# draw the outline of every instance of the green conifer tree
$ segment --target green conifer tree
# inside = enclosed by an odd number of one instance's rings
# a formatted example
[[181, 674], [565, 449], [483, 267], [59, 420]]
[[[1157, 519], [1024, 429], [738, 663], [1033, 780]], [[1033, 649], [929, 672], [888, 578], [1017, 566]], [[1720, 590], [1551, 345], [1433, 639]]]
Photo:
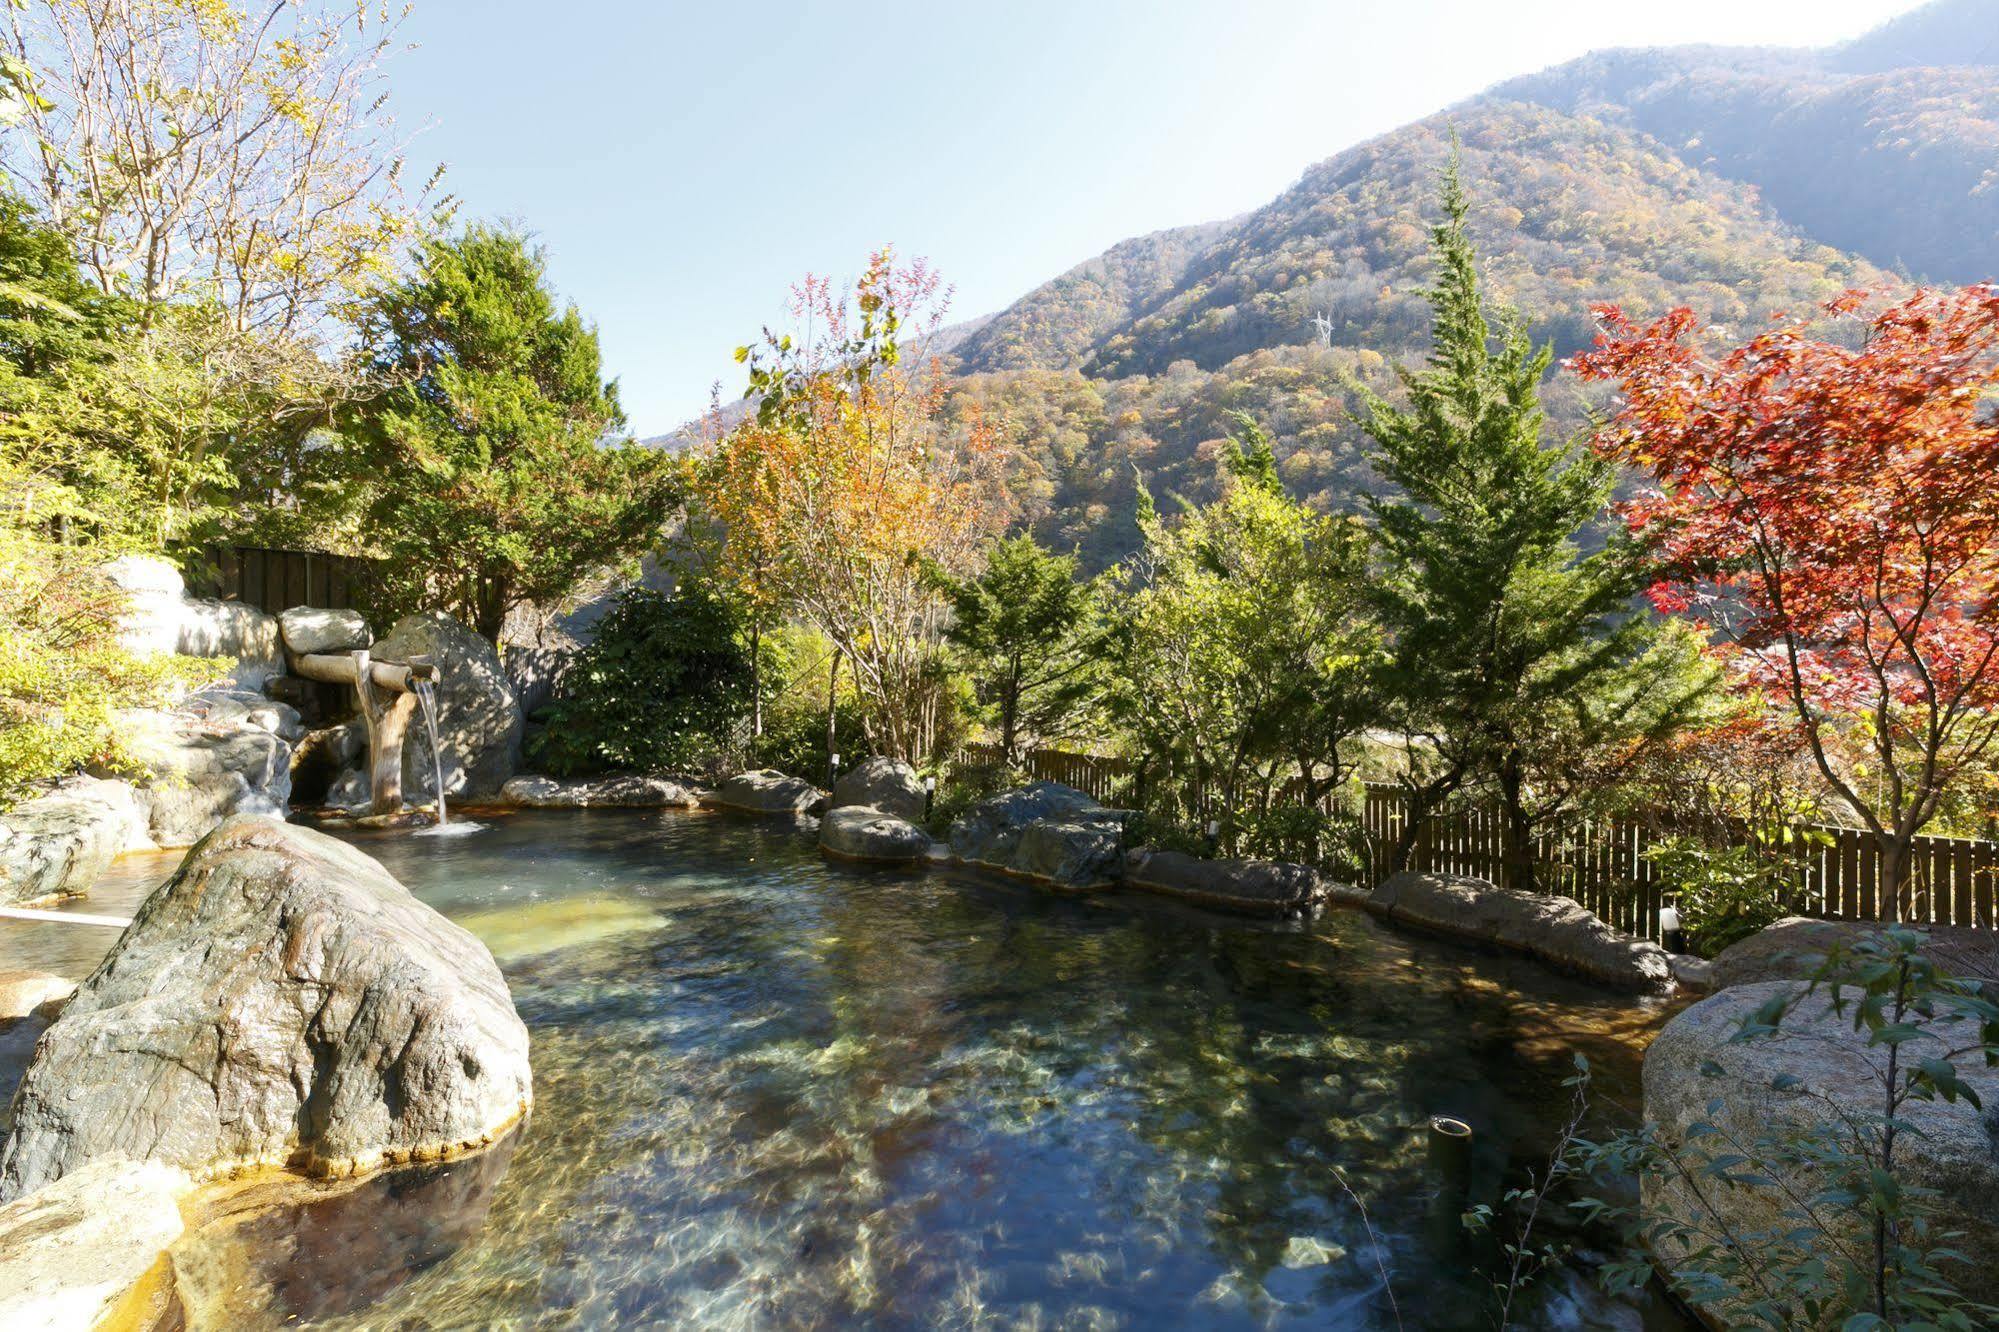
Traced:
[[603, 382], [597, 334], [572, 306], [560, 309], [546, 283], [546, 258], [516, 232], [475, 225], [458, 237], [430, 241], [419, 249], [412, 274], [375, 292], [363, 322], [363, 343], [380, 378], [394, 387], [354, 412], [348, 427], [360, 443], [356, 482], [371, 492], [366, 524], [371, 543], [390, 560], [401, 601], [453, 612], [496, 643], [507, 613], [522, 602], [553, 603], [594, 571], [646, 550], [682, 495], [682, 475], [674, 458], [615, 437], [625, 424], [614, 384]]
[[1681, 723], [1708, 683], [1687, 641], [1663, 639], [1658, 624], [1631, 607], [1643, 570], [1622, 542], [1582, 549], [1605, 510], [1616, 479], [1610, 465], [1574, 441], [1549, 441], [1538, 391], [1553, 349], [1535, 346], [1517, 314], [1502, 310], [1489, 319], [1467, 224], [1469, 205], [1456, 151], [1442, 182], [1443, 219], [1431, 230], [1438, 275], [1430, 293], [1433, 345], [1425, 368], [1401, 374], [1408, 403], [1397, 407], [1360, 385], [1362, 427], [1374, 442], [1370, 461], [1394, 490], [1369, 501], [1385, 569], [1374, 594], [1393, 647], [1384, 689], [1407, 736], [1403, 780], [1413, 808], [1394, 863], [1403, 866], [1427, 818], [1469, 781], [1492, 780], [1505, 808], [1510, 879], [1515, 886], [1534, 887], [1534, 834], [1586, 794], [1576, 777]]

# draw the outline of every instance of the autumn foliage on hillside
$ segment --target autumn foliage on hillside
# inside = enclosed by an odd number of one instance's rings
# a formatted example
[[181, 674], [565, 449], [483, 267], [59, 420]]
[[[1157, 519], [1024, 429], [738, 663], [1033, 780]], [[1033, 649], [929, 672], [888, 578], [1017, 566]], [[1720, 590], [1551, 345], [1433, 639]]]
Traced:
[[1652, 542], [1669, 576], [1651, 591], [1659, 610], [1702, 617], [1730, 644], [1743, 680], [1786, 703], [1823, 776], [1882, 842], [1886, 885], [1897, 887], [1907, 841], [1934, 816], [1953, 783], [1999, 746], [1999, 343], [1999, 284], [1918, 293], [1896, 300], [1854, 291], [1826, 306], [1834, 330], [1824, 336], [1804, 322], [1782, 322], [1739, 345], [1727, 346], [1684, 308], [1642, 328], [1606, 307], [1600, 346], [1572, 363], [1588, 378], [1615, 381], [1623, 395], [1619, 413], [1595, 439], [1598, 449], [1653, 476], [1659, 489], [1622, 507], [1631, 530]]

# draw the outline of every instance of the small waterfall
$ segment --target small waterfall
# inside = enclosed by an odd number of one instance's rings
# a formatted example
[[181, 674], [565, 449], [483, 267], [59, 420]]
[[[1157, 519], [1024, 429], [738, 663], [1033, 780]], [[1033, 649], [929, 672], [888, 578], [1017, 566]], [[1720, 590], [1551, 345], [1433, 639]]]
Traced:
[[437, 815], [437, 826], [441, 828], [447, 825], [446, 798], [442, 770], [441, 747], [439, 735], [438, 712], [433, 681], [417, 680], [411, 683], [426, 725], [433, 757], [434, 787]]

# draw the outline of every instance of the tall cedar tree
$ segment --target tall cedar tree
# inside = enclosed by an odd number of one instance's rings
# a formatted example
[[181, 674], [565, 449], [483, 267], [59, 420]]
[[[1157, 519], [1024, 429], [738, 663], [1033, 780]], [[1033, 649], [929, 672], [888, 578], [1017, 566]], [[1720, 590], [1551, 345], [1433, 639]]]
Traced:
[[946, 638], [967, 659], [976, 688], [997, 729], [1004, 762], [1016, 766], [1024, 760], [1024, 744], [1077, 734], [1092, 713], [1103, 686], [1100, 667], [1101, 630], [1092, 588], [1077, 578], [1077, 559], [1048, 552], [1026, 533], [996, 542], [983, 570], [976, 578], [946, 582], [954, 617]]
[[639, 554], [651, 543], [682, 494], [681, 470], [670, 456], [611, 438], [624, 424], [615, 384], [602, 381], [598, 336], [572, 305], [560, 309], [545, 280], [545, 255], [513, 231], [474, 225], [458, 237], [423, 244], [409, 278], [380, 288], [363, 317], [363, 346], [390, 390], [356, 410], [349, 424], [361, 442], [362, 483], [374, 490], [367, 516], [372, 543], [387, 557], [402, 600], [451, 612], [497, 643], [507, 613], [523, 603], [558, 601], [593, 571]]
[[1430, 292], [1433, 345], [1426, 369], [1401, 373], [1409, 405], [1398, 408], [1360, 385], [1362, 428], [1375, 442], [1371, 463], [1399, 492], [1369, 499], [1385, 567], [1377, 588], [1378, 611], [1393, 644], [1384, 688], [1410, 741], [1402, 779], [1413, 807], [1393, 860], [1401, 869], [1438, 806], [1470, 781], [1494, 780], [1505, 809], [1509, 879], [1515, 887], [1533, 888], [1535, 832], [1567, 810], [1582, 789], [1561, 779], [1561, 768], [1626, 741], [1671, 729], [1705, 683], [1697, 671], [1685, 670], [1686, 651], [1654, 653], [1657, 627], [1629, 609], [1641, 581], [1623, 547], [1582, 554], [1577, 541], [1603, 514], [1615, 481], [1612, 466], [1575, 442], [1547, 442], [1538, 389], [1553, 352], [1536, 346], [1511, 310], [1489, 320], [1467, 227], [1468, 202], [1455, 155], [1442, 177], [1443, 220], [1431, 230], [1438, 277]]

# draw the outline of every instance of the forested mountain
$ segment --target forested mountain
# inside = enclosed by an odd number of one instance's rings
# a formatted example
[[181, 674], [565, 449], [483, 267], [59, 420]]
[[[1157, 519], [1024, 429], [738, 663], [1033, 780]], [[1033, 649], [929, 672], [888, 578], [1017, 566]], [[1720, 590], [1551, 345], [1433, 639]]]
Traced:
[[[1018, 491], [1040, 535], [1101, 565], [1130, 550], [1136, 477], [1162, 495], [1208, 491], [1231, 409], [1250, 409], [1275, 432], [1287, 483], [1326, 507], [1347, 507], [1371, 484], [1343, 387], [1354, 377], [1390, 385], [1392, 360], [1420, 356], [1425, 335], [1426, 229], [1452, 130], [1460, 136], [1475, 204], [1474, 231], [1497, 290], [1565, 355], [1588, 344], [1591, 306], [1612, 300], [1641, 315], [1688, 303], [1715, 320], [1739, 326], [1819, 301], [1845, 288], [1908, 278], [1955, 283], [1999, 275], [1999, 0], [1942, 0], [1844, 46], [1824, 50], [1696, 47], [1601, 52], [1500, 86], [1462, 105], [1334, 155], [1266, 206], [1235, 219], [1135, 237], [1055, 278], [983, 323], [957, 347], [961, 400], [1005, 409], [1028, 456]], [[1558, 427], [1579, 428], [1588, 416], [1581, 391], [1558, 373], [1549, 388]]]

